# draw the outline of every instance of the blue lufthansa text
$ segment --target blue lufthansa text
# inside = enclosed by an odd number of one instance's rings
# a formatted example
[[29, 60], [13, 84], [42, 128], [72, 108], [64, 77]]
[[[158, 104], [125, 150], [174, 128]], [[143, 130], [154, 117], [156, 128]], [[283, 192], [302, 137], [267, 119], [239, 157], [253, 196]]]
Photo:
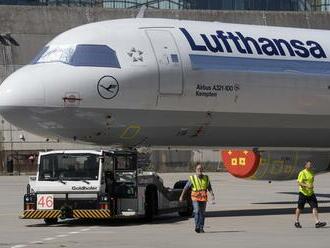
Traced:
[[306, 58], [313, 57], [318, 59], [327, 58], [325, 51], [319, 43], [312, 40], [308, 40], [304, 42], [296, 39], [288, 40], [280, 38], [276, 39], [272, 39], [264, 37], [255, 38], [244, 35], [240, 32], [227, 32], [219, 30], [212, 34], [199, 34], [203, 41], [202, 43], [197, 43], [189, 32], [184, 28], [179, 28], [189, 43], [192, 50], [195, 51], [209, 51], [213, 53], [231, 53], [235, 50], [242, 54], [254, 54], [270, 56], [286, 56]]

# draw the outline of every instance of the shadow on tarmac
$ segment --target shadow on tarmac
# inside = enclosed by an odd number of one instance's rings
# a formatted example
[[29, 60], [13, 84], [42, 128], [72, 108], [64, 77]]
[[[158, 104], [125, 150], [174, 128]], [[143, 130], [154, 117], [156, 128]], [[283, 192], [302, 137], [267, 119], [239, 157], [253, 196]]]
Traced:
[[[315, 196], [318, 197], [330, 198], [330, 194], [315, 193]], [[299, 193], [297, 192], [278, 192], [278, 194], [284, 194], [293, 195], [297, 195], [297, 197]]]
[[[285, 201], [267, 202], [261, 202], [251, 203], [253, 204], [270, 205], [279, 205], [292, 204], [296, 205], [297, 203], [298, 198], [297, 196], [297, 200], [291, 201]], [[321, 198], [321, 197], [326, 198], [330, 198], [330, 194], [319, 194], [315, 193], [316, 197]], [[297, 192], [278, 192], [276, 193], [280, 194], [297, 195], [298, 197], [299, 193]], [[318, 200], [318, 203], [330, 203], [330, 200]]]
[[172, 215], [162, 215], [164, 216], [155, 217], [152, 221], [148, 221], [142, 218], [110, 219], [99, 220], [95, 219], [79, 219], [61, 220], [56, 224], [52, 225], [48, 225], [44, 223], [42, 219], [40, 219], [40, 223], [36, 224], [26, 225], [28, 227], [43, 227], [47, 226], [52, 227], [58, 227], [62, 226], [65, 227], [88, 226], [134, 226], [143, 225], [166, 224], [174, 224], [182, 221], [186, 221], [188, 218]]
[[[275, 202], [263, 202], [251, 203], [254, 204], [259, 205], [257, 204], [264, 205], [278, 205], [293, 204], [297, 204], [297, 201], [279, 201]], [[330, 203], [330, 200], [318, 200], [318, 203]]]
[[[293, 215], [295, 211], [296, 208], [283, 208], [263, 209], [251, 209], [235, 210], [215, 211], [210, 211], [206, 213], [207, 218], [208, 217], [232, 217], [251, 216], [255, 216], [276, 215]], [[319, 207], [320, 214], [325, 213], [330, 213], [330, 207]], [[308, 213], [312, 211], [308, 209], [307, 209], [303, 212]]]
[[[37, 224], [26, 225], [26, 227], [43, 227], [47, 226], [52, 227], [61, 227], [92, 226], [135, 226], [144, 225], [167, 224], [175, 224], [190, 219], [182, 217], [173, 215], [164, 215], [157, 217], [152, 221], [148, 221], [142, 218], [120, 219], [99, 220], [79, 219], [61, 220], [58, 224], [52, 225], [46, 225], [42, 220]], [[214, 211], [206, 211], [206, 217], [233, 217], [256, 216], [279, 215], [294, 215], [295, 209], [297, 208], [294, 207], [290, 208], [251, 209], [232, 210]], [[322, 215], [322, 213], [330, 213], [330, 207], [319, 207], [319, 211]], [[304, 213], [311, 213], [311, 208], [306, 208]], [[240, 231], [220, 231], [223, 232], [242, 232]]]
[[228, 231], [206, 231], [205, 233], [209, 234], [216, 233], [234, 233], [247, 232], [245, 231], [233, 231], [235, 230], [231, 231], [230, 230]]
[[[79, 219], [62, 220], [57, 224], [49, 226], [51, 227], [56, 227], [63, 226], [67, 227], [84, 226], [128, 226], [149, 225], [158, 224], [174, 224], [179, 222], [188, 220], [189, 218], [180, 217], [180, 216], [171, 214], [173, 215], [164, 215], [156, 217], [151, 221], [148, 221], [143, 218], [135, 218], [117, 219], [101, 220]], [[223, 210], [217, 211], [206, 211], [206, 217], [230, 217], [253, 216], [282, 215], [293, 215], [295, 211], [296, 206], [288, 208], [278, 208], [256, 209]], [[278, 201], [276, 202], [261, 202], [253, 203], [251, 204], [270, 205], [278, 205], [293, 204], [297, 204], [297, 201]], [[40, 223], [36, 224], [26, 225], [28, 227], [43, 227], [48, 226], [40, 219]], [[330, 213], [330, 207], [319, 207], [319, 211], [322, 215], [322, 213]], [[278, 192], [279, 194], [283, 194], [298, 195], [298, 192]], [[330, 198], [330, 194], [316, 194], [317, 197], [321, 197]], [[330, 200], [319, 200], [318, 203], [330, 203]], [[307, 206], [304, 213], [310, 213], [311, 209]], [[241, 231], [218, 231], [221, 232], [243, 232]], [[212, 231], [207, 233], [213, 233]]]

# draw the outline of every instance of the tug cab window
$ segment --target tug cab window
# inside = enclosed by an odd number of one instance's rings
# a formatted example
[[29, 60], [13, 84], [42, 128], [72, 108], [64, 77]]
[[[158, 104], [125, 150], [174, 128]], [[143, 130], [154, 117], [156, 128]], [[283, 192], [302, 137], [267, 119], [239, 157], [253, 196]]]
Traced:
[[69, 180], [98, 180], [99, 162], [96, 155], [92, 154], [51, 154], [49, 155], [43, 155], [40, 160], [39, 171], [39, 181], [46, 181]]
[[82, 44], [78, 45], [58, 45], [48, 46], [44, 47], [40, 53], [36, 57], [32, 62], [32, 64], [48, 63], [55, 62], [59, 62], [75, 66], [103, 67], [121, 68], [115, 51], [106, 45]]

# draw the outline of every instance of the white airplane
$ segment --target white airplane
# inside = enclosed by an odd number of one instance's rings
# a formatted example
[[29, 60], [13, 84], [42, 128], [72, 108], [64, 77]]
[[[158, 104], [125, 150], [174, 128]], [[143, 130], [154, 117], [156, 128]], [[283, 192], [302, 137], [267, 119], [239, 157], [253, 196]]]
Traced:
[[[0, 113], [10, 122], [30, 132], [47, 137], [54, 136], [104, 145], [117, 144], [128, 146], [151, 146], [266, 147], [310, 147], [330, 148], [330, 52], [329, 31], [305, 29], [178, 20], [137, 18], [106, 21], [84, 25], [62, 33], [47, 44], [32, 62], [10, 75], [0, 86]], [[327, 151], [323, 164], [326, 169], [330, 160]]]

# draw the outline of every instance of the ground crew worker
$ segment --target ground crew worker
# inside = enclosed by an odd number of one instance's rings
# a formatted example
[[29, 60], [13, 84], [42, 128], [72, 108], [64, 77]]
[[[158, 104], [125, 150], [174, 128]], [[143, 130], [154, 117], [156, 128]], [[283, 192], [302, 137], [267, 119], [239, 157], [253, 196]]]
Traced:
[[182, 202], [185, 194], [191, 187], [191, 197], [193, 204], [194, 211], [195, 227], [195, 231], [198, 233], [204, 233], [205, 212], [206, 208], [207, 199], [208, 199], [207, 195], [207, 191], [209, 191], [212, 197], [213, 203], [215, 200], [214, 194], [212, 190], [211, 184], [208, 176], [203, 174], [203, 166], [199, 162], [196, 166], [196, 174], [189, 177], [189, 179], [184, 188], [182, 193], [180, 197], [180, 202]]
[[312, 209], [313, 215], [316, 223], [314, 227], [318, 228], [326, 226], [326, 222], [321, 222], [319, 221], [318, 212], [318, 204], [317, 199], [314, 193], [314, 174], [311, 167], [312, 167], [312, 162], [310, 161], [306, 161], [305, 165], [305, 169], [300, 172], [297, 179], [299, 187], [299, 193], [298, 206], [295, 213], [296, 220], [295, 225], [296, 228], [302, 228], [302, 227], [299, 221], [300, 214], [301, 212], [304, 208], [306, 202], [309, 202], [308, 203]]

